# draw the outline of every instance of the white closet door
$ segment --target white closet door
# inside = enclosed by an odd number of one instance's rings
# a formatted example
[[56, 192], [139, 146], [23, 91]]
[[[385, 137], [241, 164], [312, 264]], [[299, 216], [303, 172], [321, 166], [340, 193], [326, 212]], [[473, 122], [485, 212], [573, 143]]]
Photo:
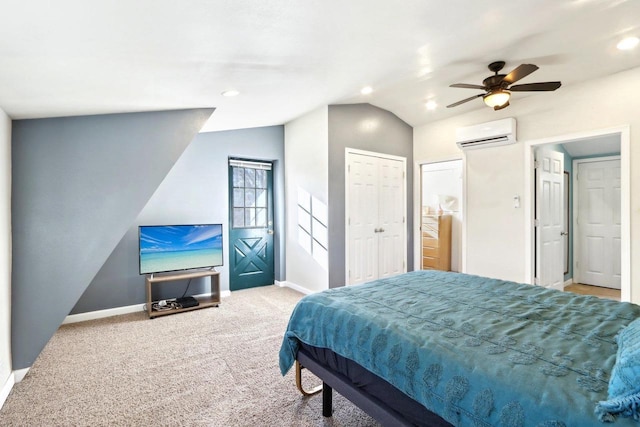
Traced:
[[537, 154], [537, 188], [536, 193], [537, 199], [536, 203], [537, 209], [536, 216], [538, 220], [537, 235], [537, 270], [538, 284], [545, 287], [551, 287], [562, 290], [564, 279], [564, 215], [563, 211], [564, 191], [564, 154], [548, 149], [540, 149]]
[[621, 285], [621, 236], [620, 159], [603, 161], [583, 163], [578, 163], [578, 228], [579, 254], [577, 269], [577, 275], [580, 283], [620, 289]]
[[347, 153], [347, 254], [347, 284], [353, 285], [401, 273], [406, 271], [406, 236], [405, 161], [357, 153]]
[[378, 262], [378, 277], [387, 277], [405, 272], [404, 258], [403, 254], [406, 247], [404, 238], [406, 231], [404, 220], [404, 165], [402, 161], [380, 158], [379, 163], [379, 175], [378, 238], [379, 253]]
[[348, 208], [349, 216], [348, 229], [349, 247], [348, 284], [354, 284], [363, 283], [378, 278], [378, 243], [377, 234], [374, 230], [378, 229], [378, 158], [355, 154], [349, 154], [348, 187]]

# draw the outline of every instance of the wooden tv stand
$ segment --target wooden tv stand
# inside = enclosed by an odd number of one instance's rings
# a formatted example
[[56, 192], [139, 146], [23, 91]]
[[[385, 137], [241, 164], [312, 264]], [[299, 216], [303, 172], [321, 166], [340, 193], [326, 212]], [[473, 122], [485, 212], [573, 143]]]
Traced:
[[[146, 275], [145, 279], [146, 287], [146, 307], [149, 318], [153, 318], [157, 317], [186, 311], [190, 311], [210, 307], [217, 307], [220, 303], [220, 295], [219, 272], [214, 270], [202, 270], [200, 271], [186, 272], [158, 275]], [[198, 306], [183, 308], [177, 308], [161, 311], [157, 310], [153, 310], [152, 291], [152, 285], [155, 283], [166, 282], [205, 277], [210, 276], [211, 284], [210, 295], [204, 296], [200, 296], [194, 297], [200, 302]]]

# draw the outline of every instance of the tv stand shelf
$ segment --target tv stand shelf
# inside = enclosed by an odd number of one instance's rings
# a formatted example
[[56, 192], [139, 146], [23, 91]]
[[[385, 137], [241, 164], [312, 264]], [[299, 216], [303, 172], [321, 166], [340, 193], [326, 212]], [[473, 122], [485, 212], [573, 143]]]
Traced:
[[[146, 307], [149, 318], [153, 318], [166, 315], [182, 312], [195, 310], [210, 307], [217, 307], [220, 303], [219, 272], [214, 270], [203, 270], [201, 271], [186, 272], [158, 275], [146, 275], [145, 279], [146, 287]], [[152, 285], [156, 283], [168, 282], [202, 277], [210, 277], [211, 283], [210, 295], [194, 297], [200, 302], [198, 306], [183, 308], [177, 308], [163, 311], [153, 310], [152, 291]]]

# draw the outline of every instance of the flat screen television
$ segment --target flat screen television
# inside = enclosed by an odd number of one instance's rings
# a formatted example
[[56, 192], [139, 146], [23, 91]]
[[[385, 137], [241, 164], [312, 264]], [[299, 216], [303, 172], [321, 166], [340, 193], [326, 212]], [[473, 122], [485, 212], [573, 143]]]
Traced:
[[223, 243], [222, 224], [193, 224], [189, 225], [159, 225], [139, 226], [139, 266], [140, 274], [146, 274], [214, 267], [223, 265]]

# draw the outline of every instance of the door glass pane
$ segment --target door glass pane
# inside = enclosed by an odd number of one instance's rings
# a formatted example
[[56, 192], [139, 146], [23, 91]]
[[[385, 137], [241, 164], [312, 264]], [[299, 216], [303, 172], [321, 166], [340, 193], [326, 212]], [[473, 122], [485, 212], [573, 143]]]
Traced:
[[267, 228], [269, 224], [269, 219], [268, 204], [269, 200], [268, 189], [270, 175], [267, 170], [242, 167], [232, 166], [232, 177], [233, 183], [232, 190], [233, 228], [251, 228], [256, 227]]
[[257, 208], [256, 211], [256, 226], [259, 227], [266, 227], [267, 225], [267, 217], [266, 212], [268, 211], [264, 208]]
[[255, 188], [255, 169], [247, 168], [245, 168], [245, 181], [244, 186], [248, 188]]
[[234, 208], [233, 211], [233, 224], [234, 228], [240, 228], [244, 227], [244, 209], [242, 208]]
[[255, 203], [256, 207], [266, 207], [267, 205], [267, 193], [265, 189], [257, 189], [256, 192], [256, 199]]
[[245, 208], [245, 227], [251, 227], [255, 226], [255, 209], [253, 208]]
[[267, 186], [267, 172], [264, 170], [256, 170], [255, 175], [255, 187], [258, 188], [266, 188]]
[[234, 188], [233, 193], [233, 206], [236, 207], [243, 207], [244, 205], [245, 197], [244, 193], [244, 189], [240, 188]]
[[233, 167], [233, 187], [244, 187], [244, 168], [237, 167]]
[[255, 205], [255, 201], [256, 193], [254, 189], [250, 189], [248, 188], [246, 189], [245, 190], [245, 207], [254, 207]]

